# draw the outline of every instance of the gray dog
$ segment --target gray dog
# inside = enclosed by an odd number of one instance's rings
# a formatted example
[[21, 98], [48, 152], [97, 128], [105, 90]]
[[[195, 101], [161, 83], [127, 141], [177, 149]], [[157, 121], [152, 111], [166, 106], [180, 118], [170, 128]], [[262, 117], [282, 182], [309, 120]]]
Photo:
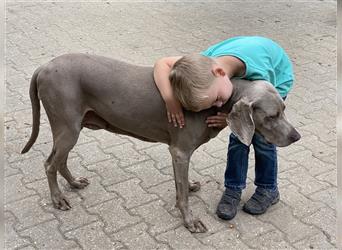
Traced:
[[[53, 146], [52, 151], [45, 163], [45, 167], [53, 204], [57, 209], [66, 210], [71, 208], [68, 200], [60, 191], [57, 180], [57, 171], [65, 178], [72, 187], [83, 188], [89, 184], [88, 180], [82, 177], [76, 178], [71, 174], [67, 166], [67, 156], [76, 143], [83, 127], [94, 129], [104, 129], [114, 133], [128, 135], [149, 142], [159, 142], [168, 144], [172, 159], [176, 189], [176, 199], [177, 205], [180, 210], [186, 227], [192, 232], [207, 232], [205, 225], [198, 219], [193, 218], [188, 202], [189, 191], [197, 191], [200, 187], [199, 182], [190, 183], [188, 179], [188, 168], [191, 155], [197, 148], [214, 137], [221, 131], [217, 128], [208, 128], [205, 122], [206, 118], [216, 114], [219, 109], [213, 108], [199, 112], [191, 112], [185, 111], [185, 122], [186, 126], [182, 129], [176, 128], [168, 122], [164, 103], [154, 82], [153, 75], [153, 68], [134, 65], [104, 57], [84, 54], [67, 54], [56, 58], [36, 70], [33, 75], [30, 87], [30, 96], [33, 113], [33, 125], [31, 137], [22, 152], [27, 152], [33, 145], [38, 135], [40, 122], [40, 99], [45, 109], [50, 123], [53, 136]], [[270, 143], [280, 146], [286, 146], [300, 139], [300, 135], [286, 119], [284, 113], [285, 106], [280, 96], [271, 84], [261, 81], [233, 80], [234, 88], [232, 97], [219, 111], [229, 113], [228, 120], [230, 128], [244, 144], [250, 145], [252, 137], [255, 132], [260, 134]]]

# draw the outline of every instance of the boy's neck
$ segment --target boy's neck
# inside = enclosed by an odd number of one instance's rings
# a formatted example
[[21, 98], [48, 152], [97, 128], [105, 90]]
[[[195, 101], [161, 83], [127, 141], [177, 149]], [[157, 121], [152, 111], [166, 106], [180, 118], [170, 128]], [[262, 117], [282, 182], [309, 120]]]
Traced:
[[215, 59], [224, 69], [229, 78], [235, 77], [242, 76], [245, 74], [245, 70], [246, 68], [244, 63], [239, 59], [233, 56], [223, 56]]

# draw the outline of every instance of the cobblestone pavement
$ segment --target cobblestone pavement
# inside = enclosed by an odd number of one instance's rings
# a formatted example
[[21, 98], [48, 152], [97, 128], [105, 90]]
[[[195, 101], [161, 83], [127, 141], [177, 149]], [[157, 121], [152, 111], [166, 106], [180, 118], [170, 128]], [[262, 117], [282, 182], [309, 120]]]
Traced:
[[[335, 249], [336, 143], [336, 1], [286, 2], [250, 2], [168, 3], [116, 3], [112, 2], [88, 3], [31, 3], [8, 2], [6, 7], [7, 19], [7, 37], [6, 128], [5, 207], [6, 229], [6, 248], [11, 249]], [[92, 183], [82, 191], [71, 190], [63, 179], [58, 179], [73, 207], [70, 211], [62, 212], [52, 208], [43, 163], [51, 149], [52, 140], [46, 116], [43, 112], [40, 134], [36, 143], [29, 153], [23, 155], [19, 154], [31, 132], [31, 106], [28, 93], [30, 78], [35, 68], [58, 55], [70, 52], [85, 52], [109, 56], [137, 64], [152, 65], [155, 60], [163, 56], [197, 52], [214, 43], [232, 36], [254, 34], [266, 36], [278, 41], [293, 59], [296, 78], [296, 85], [287, 100], [286, 114], [302, 135], [301, 141], [289, 147], [279, 149], [279, 183], [281, 202], [270, 208], [266, 214], [259, 216], [250, 216], [239, 209], [237, 216], [230, 222], [222, 221], [215, 216], [216, 205], [223, 190], [223, 179], [229, 130], [225, 129], [214, 139], [199, 148], [192, 157], [190, 174], [192, 179], [202, 182], [202, 189], [189, 198], [195, 216], [199, 216], [208, 227], [209, 232], [204, 234], [191, 234], [182, 225], [180, 213], [175, 207], [175, 192], [170, 157], [166, 145], [141, 142], [129, 137], [84, 129], [69, 158], [69, 167], [75, 175], [88, 177]], [[248, 187], [243, 194], [241, 206], [254, 192], [253, 154], [251, 154]]]

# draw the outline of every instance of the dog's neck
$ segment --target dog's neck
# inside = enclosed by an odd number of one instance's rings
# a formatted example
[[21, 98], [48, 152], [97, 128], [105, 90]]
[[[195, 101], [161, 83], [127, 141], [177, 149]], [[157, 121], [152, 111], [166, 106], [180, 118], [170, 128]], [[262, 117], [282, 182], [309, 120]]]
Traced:
[[245, 85], [248, 84], [252, 84], [251, 82], [243, 81], [236, 80], [232, 79], [233, 89], [232, 94], [228, 101], [220, 108], [220, 111], [226, 113], [230, 113], [234, 104], [238, 102], [242, 97], [244, 97], [248, 96], [247, 89]]

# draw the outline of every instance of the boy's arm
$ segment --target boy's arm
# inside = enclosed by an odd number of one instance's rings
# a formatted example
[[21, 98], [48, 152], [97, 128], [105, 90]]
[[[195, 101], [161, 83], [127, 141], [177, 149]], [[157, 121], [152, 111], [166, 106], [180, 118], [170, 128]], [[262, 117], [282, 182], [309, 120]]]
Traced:
[[154, 79], [157, 86], [165, 102], [172, 100], [173, 96], [173, 94], [171, 86], [169, 79], [169, 75], [174, 64], [177, 60], [181, 58], [181, 56], [176, 56], [174, 57], [168, 57], [162, 58], [157, 61], [156, 62], [154, 66]]
[[169, 78], [169, 75], [173, 66], [175, 62], [181, 58], [181, 56], [176, 56], [174, 57], [167, 57], [160, 59], [155, 63], [154, 68], [154, 79], [157, 86], [166, 105], [168, 121], [173, 123], [176, 128], [178, 124], [181, 129], [184, 125], [184, 117], [181, 104], [178, 100], [174, 97], [173, 92]]

